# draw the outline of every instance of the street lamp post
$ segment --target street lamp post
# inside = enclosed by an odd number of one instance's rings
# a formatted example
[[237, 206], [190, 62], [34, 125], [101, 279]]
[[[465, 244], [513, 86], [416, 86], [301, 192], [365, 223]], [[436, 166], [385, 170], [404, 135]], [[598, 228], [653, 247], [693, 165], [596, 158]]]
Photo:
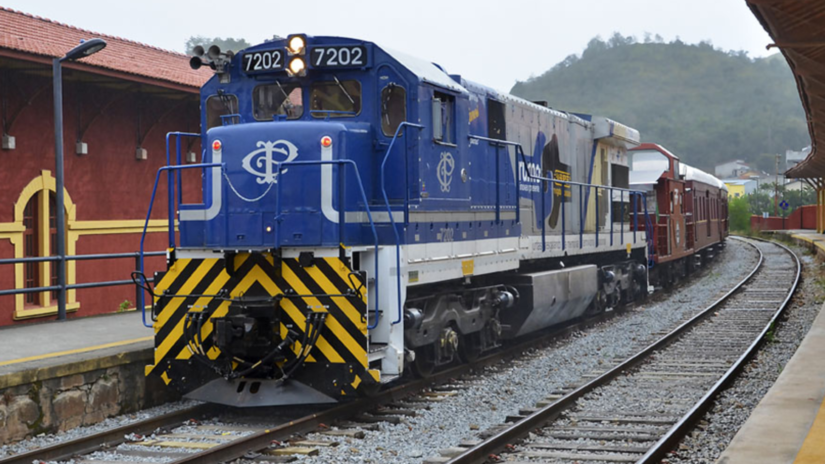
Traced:
[[55, 145], [56, 211], [55, 210], [57, 241], [57, 260], [53, 264], [57, 266], [58, 290], [58, 320], [66, 320], [66, 268], [64, 194], [63, 128], [62, 79], [62, 62], [83, 58], [91, 55], [105, 48], [106, 43], [103, 39], [95, 38], [90, 40], [82, 42], [61, 58], [54, 58], [53, 63], [54, 114], [55, 130]]

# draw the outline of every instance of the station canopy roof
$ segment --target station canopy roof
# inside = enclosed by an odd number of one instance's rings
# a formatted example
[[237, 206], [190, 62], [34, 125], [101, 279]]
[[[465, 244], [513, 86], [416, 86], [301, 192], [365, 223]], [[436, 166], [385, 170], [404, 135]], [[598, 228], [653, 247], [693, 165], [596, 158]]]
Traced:
[[101, 52], [67, 65], [93, 73], [112, 74], [127, 78], [135, 78], [173, 86], [195, 93], [213, 74], [207, 66], [195, 71], [189, 67], [189, 56], [117, 37], [100, 34], [6, 8], [0, 6], [0, 56], [51, 63], [51, 59], [61, 57], [85, 39], [102, 38], [107, 42], [107, 48]]
[[775, 42], [769, 46], [779, 48], [786, 59], [795, 77], [803, 106], [806, 113], [812, 145], [812, 150], [807, 158], [786, 172], [786, 177], [799, 178], [825, 178], [825, 3], [821, 0], [745, 0], [753, 13]]

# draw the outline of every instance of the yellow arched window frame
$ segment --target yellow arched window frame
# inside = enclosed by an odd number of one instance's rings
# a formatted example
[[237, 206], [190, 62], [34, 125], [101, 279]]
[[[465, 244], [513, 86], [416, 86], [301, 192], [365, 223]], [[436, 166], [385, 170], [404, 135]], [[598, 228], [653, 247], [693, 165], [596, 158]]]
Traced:
[[[49, 225], [49, 203], [50, 193], [56, 192], [56, 182], [50, 171], [44, 169], [39, 176], [35, 178], [23, 189], [14, 205], [14, 222], [0, 224], [0, 239], [9, 239], [14, 247], [14, 258], [24, 257], [24, 233], [26, 229], [23, 222], [25, 207], [37, 195], [39, 224]], [[18, 320], [52, 315], [57, 313], [57, 303], [50, 298], [50, 292], [43, 292], [38, 295], [39, 306], [26, 306], [24, 294], [15, 295], [14, 319]], [[77, 219], [75, 206], [68, 192], [64, 189], [64, 206], [67, 219], [66, 250], [67, 255], [75, 255], [78, 232], [70, 230]], [[46, 227], [39, 227], [37, 240], [38, 256], [50, 256], [50, 228]], [[39, 269], [37, 286], [50, 286], [51, 262], [38, 263]], [[20, 289], [25, 288], [24, 281], [25, 277], [24, 264], [14, 264], [15, 276], [15, 288]], [[67, 312], [77, 311], [80, 305], [76, 300], [76, 290], [68, 290], [67, 295]], [[76, 261], [67, 261], [67, 284], [76, 283]]]

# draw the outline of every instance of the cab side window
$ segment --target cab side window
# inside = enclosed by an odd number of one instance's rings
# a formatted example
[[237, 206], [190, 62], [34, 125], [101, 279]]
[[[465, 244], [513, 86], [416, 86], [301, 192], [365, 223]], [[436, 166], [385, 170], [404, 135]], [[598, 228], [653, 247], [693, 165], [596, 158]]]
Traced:
[[[225, 115], [238, 114], [238, 98], [234, 95], [220, 94], [211, 96], [206, 100], [206, 114], [207, 130], [216, 127], [223, 125], [221, 116]], [[240, 121], [228, 121], [228, 123], [236, 123]]]
[[435, 142], [446, 144], [455, 144], [455, 126], [454, 122], [455, 102], [455, 97], [448, 94], [436, 91], [432, 100], [433, 138]]
[[[383, 134], [389, 137], [393, 137], [399, 125], [406, 120], [406, 92], [404, 88], [392, 82], [382, 90], [381, 99], [381, 125]], [[399, 132], [399, 137], [403, 134]]]
[[488, 124], [488, 137], [493, 139], [506, 140], [505, 109], [505, 105], [499, 101], [488, 99], [487, 102]]

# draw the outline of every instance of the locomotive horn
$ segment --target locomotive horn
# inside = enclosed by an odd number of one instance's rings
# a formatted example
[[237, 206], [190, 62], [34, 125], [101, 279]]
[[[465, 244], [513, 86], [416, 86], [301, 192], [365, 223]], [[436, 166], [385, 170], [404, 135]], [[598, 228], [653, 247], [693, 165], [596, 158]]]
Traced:
[[200, 68], [203, 64], [203, 63], [202, 59], [198, 56], [194, 56], [192, 57], [191, 57], [189, 62], [190, 66], [193, 70], [196, 70]]
[[207, 54], [210, 59], [214, 60], [218, 58], [221, 53], [221, 49], [217, 45], [213, 45], [209, 47]]
[[199, 45], [198, 45], [194, 47], [192, 52], [194, 55], [198, 57], [202, 57], [203, 56], [205, 52], [203, 46]]

